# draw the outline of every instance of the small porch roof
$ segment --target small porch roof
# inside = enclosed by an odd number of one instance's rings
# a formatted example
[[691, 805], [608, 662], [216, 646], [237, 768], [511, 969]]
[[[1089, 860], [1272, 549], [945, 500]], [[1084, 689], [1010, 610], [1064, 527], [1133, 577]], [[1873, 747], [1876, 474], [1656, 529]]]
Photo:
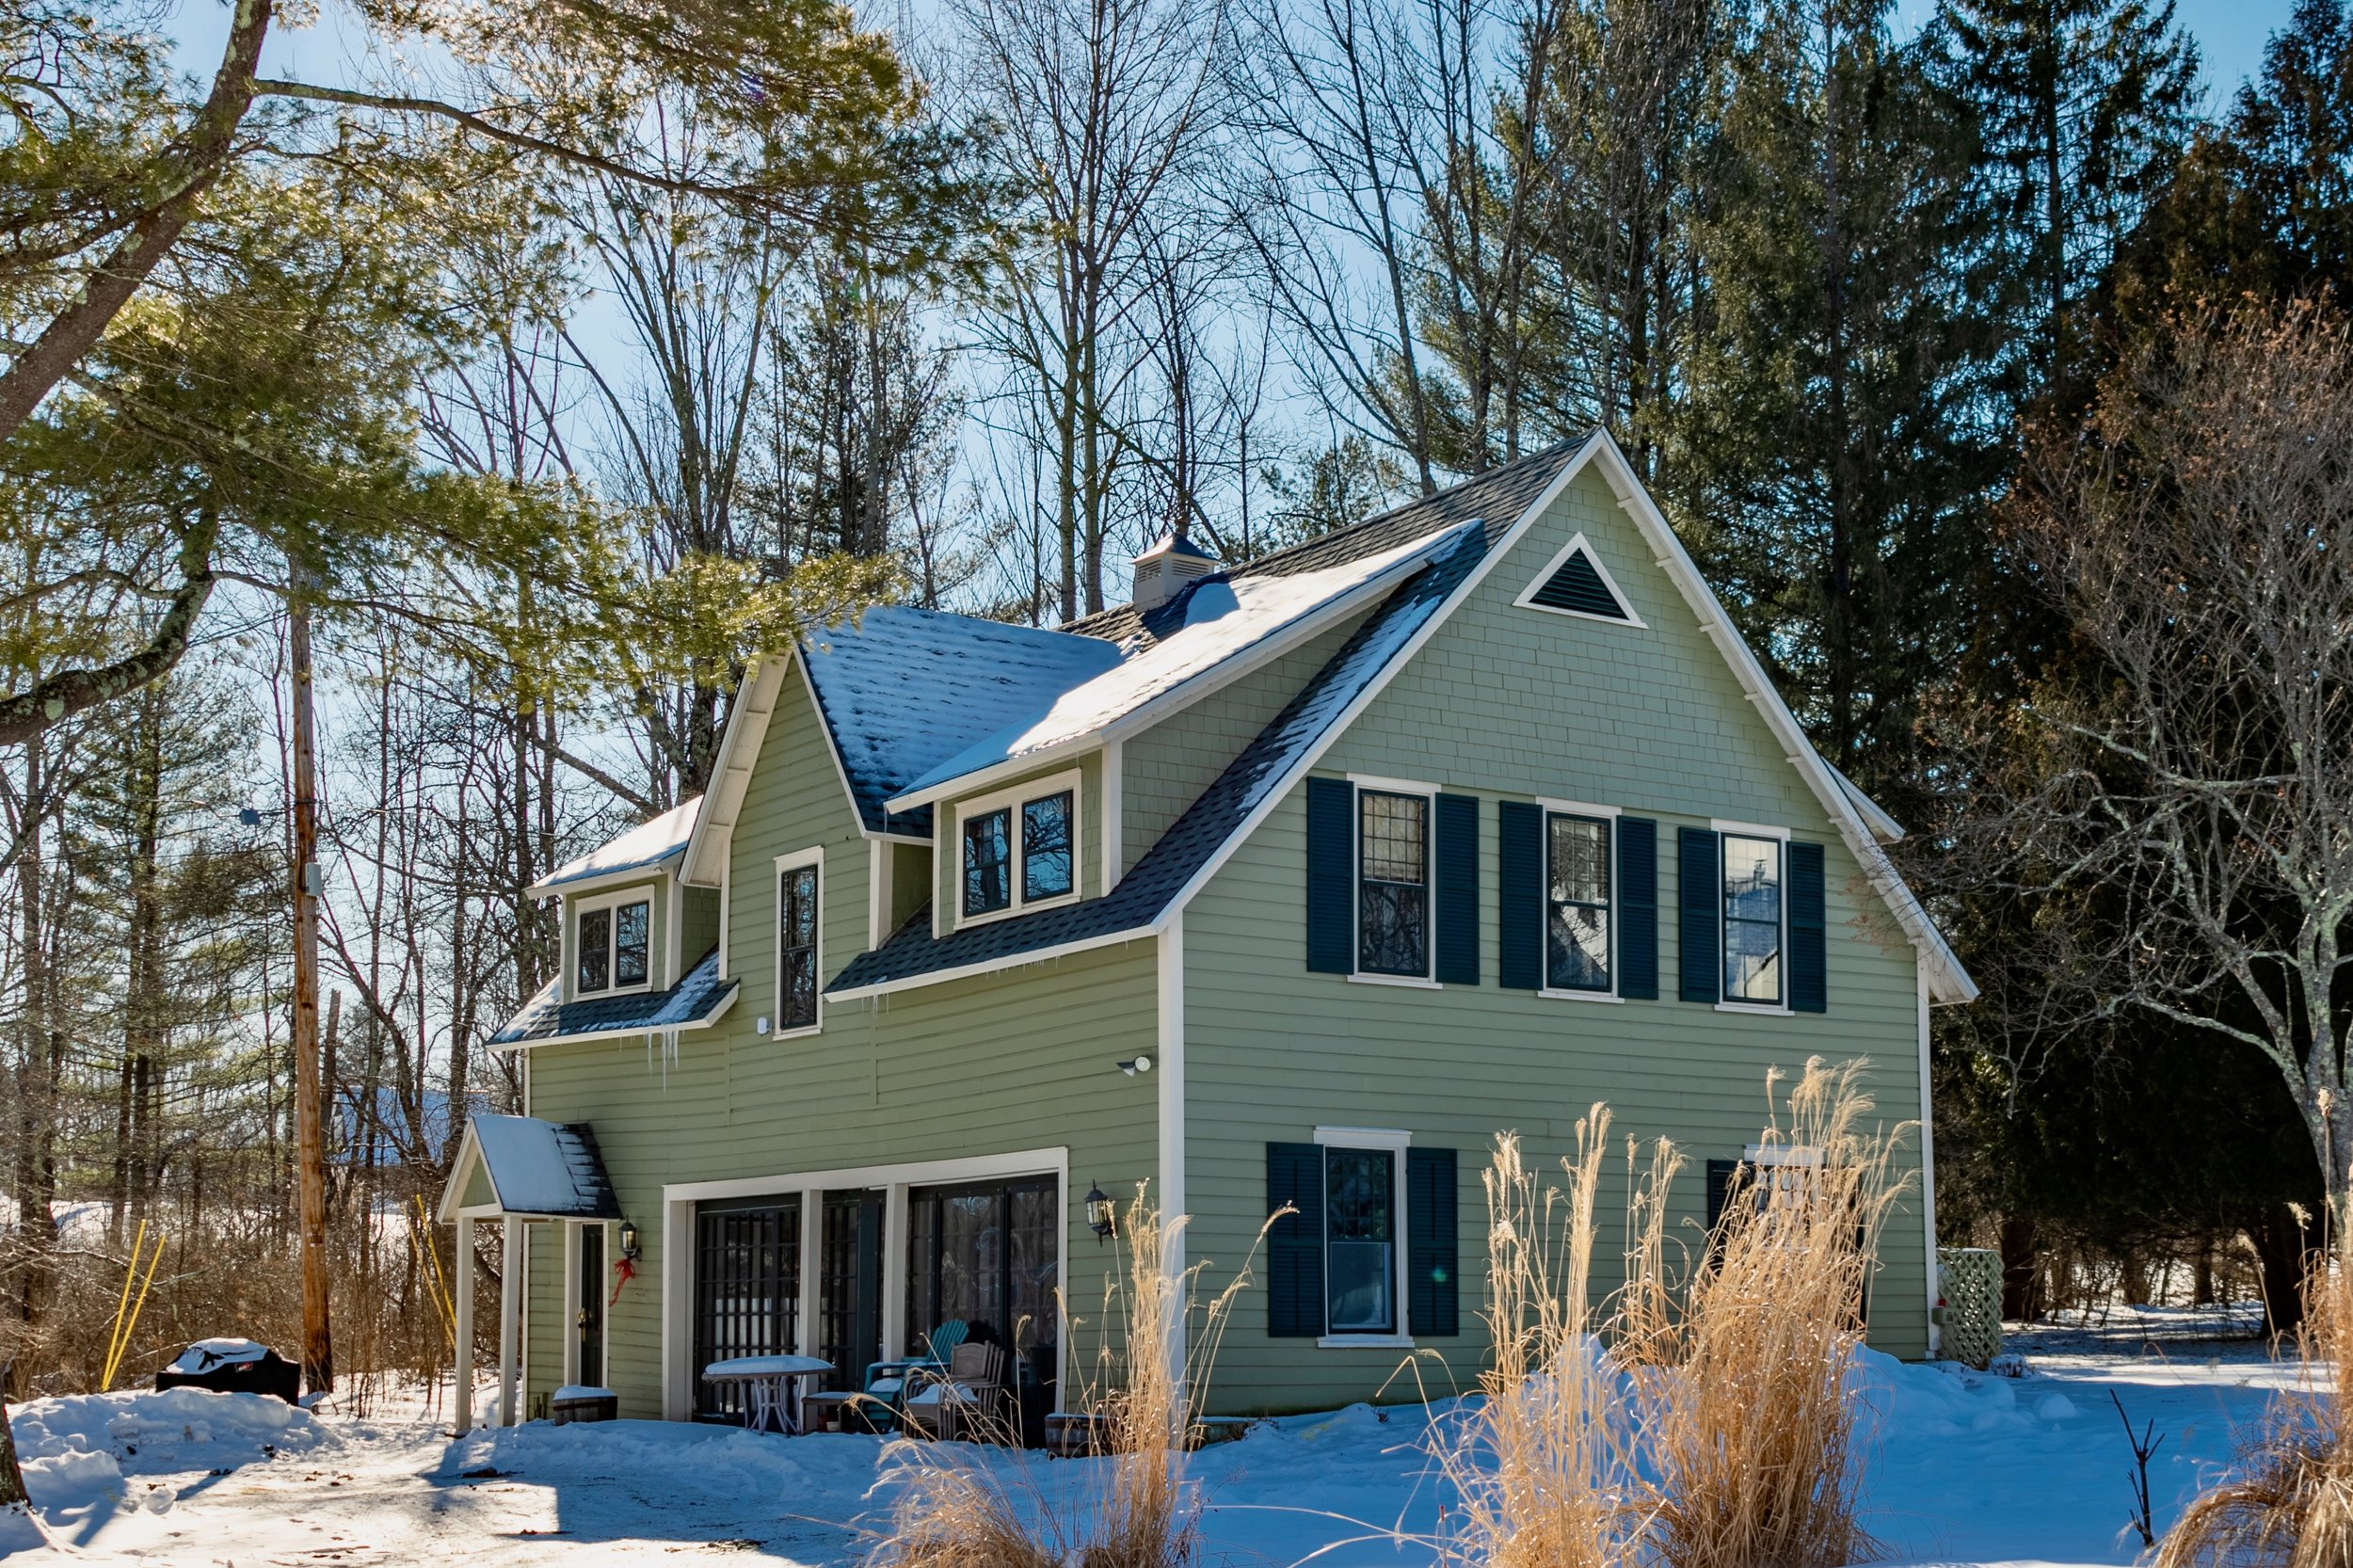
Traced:
[[475, 1114], [470, 1121], [438, 1210], [440, 1222], [492, 1216], [520, 1219], [618, 1221], [624, 1217], [588, 1123], [559, 1124], [526, 1116]]

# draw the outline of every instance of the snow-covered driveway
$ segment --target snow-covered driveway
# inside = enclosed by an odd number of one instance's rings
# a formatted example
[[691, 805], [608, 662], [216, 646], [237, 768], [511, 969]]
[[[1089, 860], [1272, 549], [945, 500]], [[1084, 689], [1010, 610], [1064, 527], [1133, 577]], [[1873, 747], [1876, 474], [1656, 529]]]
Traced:
[[[541, 1424], [455, 1441], [425, 1420], [315, 1420], [254, 1399], [180, 1391], [38, 1401], [12, 1412], [34, 1497], [61, 1549], [21, 1554], [9, 1568], [72, 1561], [262, 1565], [675, 1563], [729, 1555], [834, 1568], [861, 1555], [860, 1528], [888, 1500], [877, 1439], [830, 1435], [792, 1441], [705, 1427], [633, 1422], [556, 1429]], [[2125, 1528], [2130, 1455], [2108, 1391], [2168, 1437], [2152, 1473], [2160, 1527], [2294, 1373], [2249, 1355], [2216, 1360], [2213, 1347], [2183, 1347], [2166, 1357], [2038, 1356], [2023, 1380], [1870, 1359], [1865, 1379], [1877, 1435], [1865, 1444], [1869, 1523], [1897, 1562], [2129, 1563], [2138, 1544]], [[1241, 1441], [1207, 1449], [1193, 1461], [1211, 1501], [1207, 1564], [1289, 1565], [1316, 1553], [1320, 1568], [1423, 1568], [1433, 1554], [1411, 1538], [1434, 1527], [1439, 1499], [1421, 1448], [1426, 1418], [1420, 1409], [1353, 1409], [1261, 1424]], [[990, 1463], [1026, 1467], [1020, 1484], [1054, 1494], [1083, 1479], [1083, 1463], [989, 1452]]]

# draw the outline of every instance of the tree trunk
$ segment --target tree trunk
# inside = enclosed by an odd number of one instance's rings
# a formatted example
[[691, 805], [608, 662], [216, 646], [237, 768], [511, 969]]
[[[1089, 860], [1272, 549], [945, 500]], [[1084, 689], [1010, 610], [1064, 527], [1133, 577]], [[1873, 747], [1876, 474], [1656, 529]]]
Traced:
[[2270, 1207], [2247, 1231], [2257, 1258], [2264, 1299], [2265, 1334], [2275, 1336], [2294, 1331], [2304, 1321], [2303, 1284], [2308, 1251], [2313, 1241], [2305, 1225], [2287, 1205]]
[[293, 992], [293, 1042], [296, 1080], [297, 1174], [302, 1294], [304, 1382], [310, 1393], [332, 1392], [333, 1373], [326, 1233], [326, 1185], [319, 1056], [317, 886], [321, 875], [316, 859], [317, 825], [310, 608], [298, 582], [290, 600], [293, 717], [295, 979]]
[[2035, 1320], [2042, 1307], [2041, 1282], [2041, 1263], [2035, 1223], [2029, 1216], [2006, 1215], [1999, 1225], [1998, 1243], [2003, 1265], [2002, 1315], [2008, 1320], [2025, 1322]]

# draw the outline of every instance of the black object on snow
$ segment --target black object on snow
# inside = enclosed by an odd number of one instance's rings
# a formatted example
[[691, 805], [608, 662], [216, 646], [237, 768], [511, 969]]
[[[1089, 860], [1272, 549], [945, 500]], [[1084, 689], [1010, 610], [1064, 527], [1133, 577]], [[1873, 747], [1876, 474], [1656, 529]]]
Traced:
[[291, 1404], [299, 1403], [300, 1368], [268, 1349], [247, 1342], [214, 1340], [191, 1344], [170, 1366], [157, 1372], [153, 1385], [158, 1391], [181, 1386], [275, 1396]]

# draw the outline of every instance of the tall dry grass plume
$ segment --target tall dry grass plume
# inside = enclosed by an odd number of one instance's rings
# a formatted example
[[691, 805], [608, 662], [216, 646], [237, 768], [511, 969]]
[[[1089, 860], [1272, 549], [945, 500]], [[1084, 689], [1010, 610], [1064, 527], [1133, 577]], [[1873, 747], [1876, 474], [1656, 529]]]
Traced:
[[1847, 1381], [1862, 1338], [1861, 1316], [1880, 1229], [1903, 1186], [1892, 1163], [1897, 1142], [1910, 1128], [1865, 1129], [1874, 1103], [1861, 1087], [1862, 1061], [1830, 1068], [1816, 1058], [1791, 1089], [1785, 1126], [1777, 1113], [1763, 1134], [1759, 1157], [1742, 1166], [1676, 1316], [1661, 1307], [1625, 1346], [1642, 1406], [1643, 1440], [1658, 1492], [1650, 1548], [1665, 1568], [1834, 1568], [1877, 1555], [1876, 1545], [1856, 1522], [1860, 1469]]
[[[1592, 1265], [1599, 1182], [1607, 1150], [1609, 1111], [1597, 1103], [1577, 1126], [1577, 1153], [1562, 1162], [1566, 1188], [1542, 1187], [1525, 1164], [1517, 1134], [1497, 1134], [1493, 1163], [1484, 1177], [1488, 1212], [1489, 1304], [1483, 1313], [1494, 1349], [1491, 1368], [1481, 1376], [1484, 1402], [1439, 1437], [1436, 1463], [1460, 1502], [1449, 1513], [1440, 1548], [1448, 1561], [1479, 1568], [1613, 1568], [1631, 1560], [1649, 1522], [1650, 1509], [1631, 1454], [1635, 1430], [1617, 1373], [1600, 1340], [1609, 1313], [1592, 1303]], [[1629, 1215], [1648, 1214], [1654, 1231], [1678, 1159], [1662, 1141], [1646, 1182], [1636, 1181]]]
[[2353, 1395], [2353, 1274], [2345, 1252], [2352, 1201], [2332, 1214], [2335, 1246], [2309, 1257], [2304, 1288], [2307, 1318], [2297, 1334], [2298, 1361], [2304, 1373], [2302, 1392], [2278, 1400], [2229, 1474], [2194, 1499], [2158, 1544], [2152, 1568], [2346, 1568], [2353, 1563], [2353, 1424], [2347, 1420], [2347, 1399]]
[[[1202, 1496], [1186, 1471], [1185, 1456], [1233, 1303], [1250, 1282], [1255, 1256], [1213, 1297], [1201, 1295], [1202, 1264], [1175, 1268], [1186, 1220], [1163, 1218], [1140, 1187], [1116, 1230], [1125, 1266], [1107, 1282], [1096, 1371], [1067, 1403], [1097, 1415], [1103, 1457], [1049, 1464], [1017, 1449], [992, 1453], [968, 1444], [896, 1439], [886, 1452], [887, 1478], [899, 1488], [887, 1527], [867, 1557], [871, 1568], [1190, 1568], [1198, 1559]], [[1002, 1429], [984, 1434], [1010, 1448], [1016, 1436]], [[1079, 1321], [1064, 1311], [1064, 1344]]]

